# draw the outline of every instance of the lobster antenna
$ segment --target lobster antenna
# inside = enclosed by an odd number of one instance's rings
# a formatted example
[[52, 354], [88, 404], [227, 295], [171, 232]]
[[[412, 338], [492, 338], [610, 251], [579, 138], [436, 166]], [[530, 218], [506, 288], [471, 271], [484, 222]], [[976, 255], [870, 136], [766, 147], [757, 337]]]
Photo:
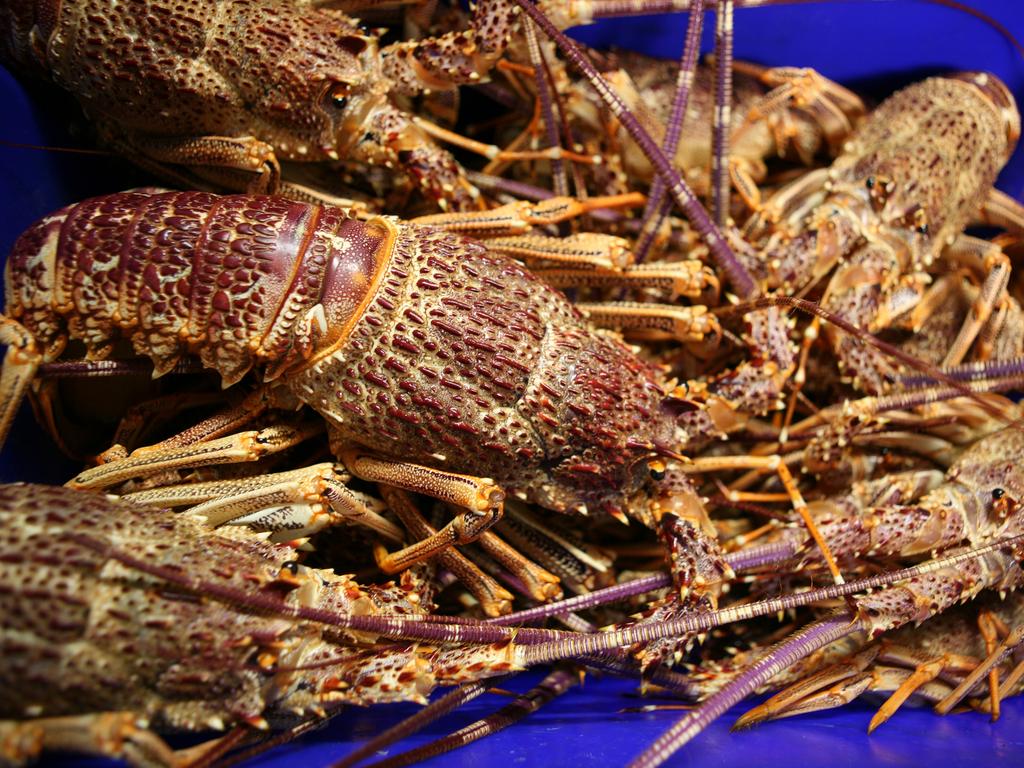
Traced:
[[733, 94], [733, 18], [734, 0], [716, 0], [715, 15], [714, 107], [712, 124], [713, 134], [712, 167], [712, 212], [719, 227], [726, 227], [729, 219], [730, 195], [730, 179], [726, 169], [730, 151], [731, 113]]
[[563, 669], [554, 669], [542, 681], [495, 712], [452, 733], [420, 746], [371, 764], [368, 768], [398, 768], [416, 763], [470, 744], [480, 739], [503, 730], [536, 711], [542, 706], [565, 692], [576, 682], [576, 678], [570, 671]]
[[127, 553], [108, 543], [87, 534], [66, 533], [65, 538], [140, 572], [162, 579], [196, 593], [273, 615], [302, 619], [340, 628], [370, 632], [387, 637], [445, 643], [504, 643], [516, 641], [517, 662], [525, 666], [571, 657], [576, 657], [671, 636], [705, 631], [721, 625], [772, 614], [823, 600], [831, 600], [958, 565], [999, 550], [1024, 543], [1024, 533], [934, 559], [903, 569], [805, 592], [683, 617], [655, 624], [636, 625], [618, 630], [594, 634], [466, 624], [445, 624], [418, 620], [402, 615], [350, 615], [324, 609], [285, 605], [279, 597], [208, 582], [188, 574], [178, 568], [151, 563]]
[[224, 763], [219, 762], [224, 755], [239, 746], [247, 736], [253, 732], [249, 726], [239, 725], [233, 728], [226, 734], [214, 740], [213, 744], [193, 761], [188, 762], [189, 768], [207, 768], [215, 764], [221, 767]]
[[[534, 79], [544, 125], [545, 136], [548, 146], [555, 148], [562, 148], [552, 102], [552, 90], [549, 86], [551, 74], [545, 61], [532, 23], [526, 21], [523, 25], [528, 51], [534, 71]], [[558, 158], [550, 161], [552, 173], [553, 189], [555, 195], [568, 195], [569, 191], [565, 160]]]
[[790, 668], [799, 660], [824, 647], [860, 629], [858, 621], [849, 615], [835, 614], [802, 628], [774, 647], [742, 673], [678, 721], [640, 756], [630, 764], [630, 768], [655, 768], [696, 736], [722, 714], [751, 694], [782, 670]]
[[[116, 376], [152, 376], [154, 367], [149, 357], [119, 360], [71, 360], [46, 363], [39, 366], [40, 378], [67, 379], [109, 377]], [[183, 358], [176, 363], [168, 373], [174, 375], [179, 375], [209, 373], [209, 369], [203, 367], [199, 360], [194, 358]]]
[[824, 600], [832, 600], [879, 587], [883, 587], [967, 562], [1005, 548], [1024, 543], [1024, 534], [1018, 534], [987, 545], [967, 549], [906, 568], [848, 582], [799, 593], [682, 617], [655, 624], [638, 624], [627, 628], [590, 635], [574, 635], [566, 640], [536, 645], [523, 645], [517, 648], [517, 661], [524, 666], [593, 653], [610, 648], [650, 642], [669, 636], [680, 636], [691, 633], [703, 632], [718, 626], [777, 613]]
[[[888, 394], [876, 397], [871, 396], [852, 401], [851, 405], [862, 408], [872, 413], [882, 413], [895, 410], [901, 411], [922, 405], [943, 402], [963, 395], [960, 387], [936, 387], [938, 386]], [[972, 393], [975, 397], [996, 392], [1018, 389], [1024, 381], [1024, 376], [1013, 379], [993, 379], [971, 382]], [[827, 423], [845, 404], [831, 406], [808, 417], [792, 428], [791, 435], [801, 435], [812, 429]], [[1003, 417], [1002, 421], [1011, 427], [1019, 423], [1012, 421], [1008, 422]]]
[[120, 157], [115, 153], [107, 150], [56, 146], [39, 145], [35, 144], [11, 141], [4, 139], [0, 139], [0, 146], [13, 149], [39, 151], [43, 151], [55, 153], [86, 155], [109, 157]]
[[[307, 719], [281, 733], [276, 734], [260, 741], [248, 748], [234, 752], [228, 756], [218, 760], [219, 754], [213, 756], [216, 761], [216, 768], [227, 768], [245, 763], [252, 758], [284, 744], [289, 743], [306, 734], [324, 727], [343, 708], [339, 708], [325, 719]], [[213, 762], [204, 756], [203, 760], [196, 764], [190, 764], [190, 768], [205, 768]], [[247, 734], [252, 734], [252, 729], [242, 729]]]
[[[540, 605], [504, 616], [485, 620], [480, 623], [488, 625], [515, 626], [612, 603], [671, 585], [672, 579], [668, 573], [656, 573], [555, 602]], [[789, 542], [775, 542], [749, 547], [726, 554], [724, 559], [734, 571], [743, 571], [787, 560], [796, 555], [797, 551], [795, 545]]]
[[[699, 51], [703, 25], [703, 0], [695, 0], [697, 7], [690, 13], [677, 75], [676, 88], [663, 142], [663, 149], [668, 157], [675, 158], [684, 122]], [[666, 198], [666, 180], [658, 174], [654, 180], [642, 218], [643, 224], [635, 249], [637, 262], [645, 260], [653, 243], [661, 222], [670, 210], [671, 204]]]
[[484, 693], [491, 687], [500, 684], [506, 677], [494, 677], [485, 682], [473, 682], [462, 684], [405, 719], [367, 740], [342, 759], [330, 765], [329, 768], [348, 768], [375, 753], [419, 732], [425, 727]]
[[[939, 369], [949, 378], [958, 381], [973, 381], [985, 379], [998, 379], [1024, 375], [1024, 355], [1013, 358], [1002, 360], [989, 360], [977, 362], [971, 362], [955, 366]], [[900, 384], [909, 388], [924, 386], [935, 383], [935, 379], [929, 376], [906, 376], [899, 379]]]
[[921, 1], [957, 10], [978, 19], [992, 28], [1005, 38], [1013, 47], [1022, 58], [1024, 58], [1024, 47], [1007, 27], [990, 15], [957, 0], [923, 0]]
[[759, 292], [755, 281], [726, 243], [724, 235], [711, 219], [683, 178], [610, 86], [596, 70], [576, 44], [557, 29], [545, 15], [529, 0], [513, 0], [558, 46], [572, 63], [581, 71], [655, 168], [665, 179], [673, 196], [709, 248], [715, 260], [727, 275], [737, 294], [745, 298], [756, 296]]

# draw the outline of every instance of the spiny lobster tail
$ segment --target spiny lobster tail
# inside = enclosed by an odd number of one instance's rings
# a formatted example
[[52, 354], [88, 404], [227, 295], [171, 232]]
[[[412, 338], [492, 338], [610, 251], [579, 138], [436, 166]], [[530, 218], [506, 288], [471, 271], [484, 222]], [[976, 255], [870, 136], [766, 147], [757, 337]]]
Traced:
[[556, 42], [567, 58], [581, 70], [658, 172], [668, 183], [670, 191], [711, 251], [717, 263], [726, 273], [736, 293], [744, 298], [751, 298], [759, 292], [753, 279], [728, 246], [723, 234], [710, 218], [687, 184], [649, 135], [630, 113], [621, 99], [598, 73], [576, 44], [558, 30], [530, 0], [514, 0], [547, 35]]
[[[226, 387], [238, 381], [255, 363], [268, 360], [295, 362], [294, 333], [301, 320], [317, 305], [325, 292], [331, 299], [325, 321], [342, 328], [369, 285], [337, 280], [338, 263], [373, 274], [379, 236], [374, 228], [348, 218], [342, 209], [307, 205], [269, 196], [218, 196], [206, 193], [136, 190], [87, 200], [40, 221], [16, 242], [7, 266], [7, 310], [37, 339], [46, 363], [56, 358], [69, 336], [84, 342], [93, 357], [106, 357], [118, 336], [125, 335], [153, 360], [156, 376], [170, 371], [190, 349], [196, 349], [205, 365], [219, 369]], [[357, 244], [341, 257], [331, 245], [342, 236]], [[238, 337], [240, 329], [259, 340], [255, 345]]]

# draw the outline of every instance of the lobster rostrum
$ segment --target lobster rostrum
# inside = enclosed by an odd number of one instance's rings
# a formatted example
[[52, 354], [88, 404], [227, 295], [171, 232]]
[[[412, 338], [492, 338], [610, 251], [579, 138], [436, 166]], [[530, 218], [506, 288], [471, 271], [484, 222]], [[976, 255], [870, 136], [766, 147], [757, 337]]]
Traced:
[[[73, 93], [108, 143], [146, 167], [189, 187], [198, 183], [272, 194], [280, 189], [281, 161], [301, 163], [337, 160], [402, 171], [434, 202], [459, 208], [475, 207], [475, 190], [466, 180], [459, 165], [388, 99], [392, 92], [412, 93], [479, 81], [499, 56], [514, 25], [515, 14], [503, 0], [480, 2], [472, 29], [426, 40], [380, 46], [377, 38], [344, 12], [320, 7], [310, 0], [220, 0], [42, 3], [19, 0], [0, 8], [0, 58], [15, 68], [48, 77]], [[286, 186], [282, 191], [305, 199], [315, 194], [301, 185]]]

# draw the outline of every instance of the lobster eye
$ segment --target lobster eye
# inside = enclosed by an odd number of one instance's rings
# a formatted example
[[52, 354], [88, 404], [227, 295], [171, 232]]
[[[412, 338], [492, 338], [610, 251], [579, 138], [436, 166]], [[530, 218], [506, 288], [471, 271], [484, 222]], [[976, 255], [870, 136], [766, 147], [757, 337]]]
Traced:
[[876, 183], [876, 180], [874, 176], [870, 176], [866, 179], [865, 184], [866, 188], [870, 190], [873, 189]]
[[339, 83], [332, 86], [328, 94], [328, 97], [335, 108], [340, 110], [346, 108], [350, 90], [348, 85]]
[[660, 481], [664, 479], [666, 475], [666, 467], [663, 461], [657, 460], [653, 460], [648, 463], [648, 468], [651, 478], [656, 481]]
[[1004, 489], [996, 487], [998, 488], [993, 489], [991, 493], [993, 500], [1000, 500], [1005, 494]]
[[282, 564], [281, 570], [286, 572], [293, 576], [298, 574], [300, 565], [299, 565], [298, 561], [290, 561]]

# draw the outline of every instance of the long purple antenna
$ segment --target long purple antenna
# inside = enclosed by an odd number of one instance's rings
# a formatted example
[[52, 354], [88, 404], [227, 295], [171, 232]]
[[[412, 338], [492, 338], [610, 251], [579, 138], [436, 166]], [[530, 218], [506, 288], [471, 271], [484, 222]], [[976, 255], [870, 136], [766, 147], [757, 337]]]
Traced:
[[708, 247], [719, 267], [724, 271], [737, 294], [745, 300], [759, 295], [759, 289], [750, 274], [728, 246], [723, 233], [713, 222], [690, 188], [647, 132], [629, 111], [621, 99], [600, 75], [575, 43], [558, 30], [530, 0], [513, 0], [556, 43], [566, 56], [584, 75], [668, 185], [669, 190]]
[[636, 624], [622, 629], [589, 635], [573, 635], [565, 639], [550, 643], [526, 645], [519, 637], [518, 660], [523, 667], [558, 659], [583, 656], [614, 648], [649, 642], [666, 637], [701, 632], [726, 624], [768, 615], [825, 600], [832, 600], [879, 587], [883, 587], [960, 564], [1015, 545], [1024, 540], [1023, 533], [987, 545], [960, 550], [949, 555], [902, 569], [848, 582], [746, 604], [731, 606], [713, 611], [695, 613], [655, 624]]
[[[531, 63], [534, 69], [534, 78], [543, 118], [546, 139], [549, 147], [560, 147], [559, 135], [552, 103], [552, 99], [548, 84], [546, 67], [533, 25], [527, 22], [523, 27]], [[568, 182], [564, 161], [560, 158], [551, 161], [553, 188], [555, 195], [569, 195]]]
[[416, 763], [472, 743], [488, 735], [498, 732], [522, 719], [569, 689], [576, 680], [575, 676], [566, 670], [556, 669], [550, 673], [536, 686], [492, 714], [468, 725], [451, 734], [419, 747], [372, 764], [369, 768], [398, 768]]
[[[945, 375], [958, 381], [971, 381], [981, 379], [992, 379], [1024, 375], [1024, 357], [1020, 356], [1003, 360], [991, 360], [976, 362], [972, 362], [941, 369]], [[916, 375], [900, 377], [900, 383], [905, 387], [911, 388], [936, 384], [937, 380], [929, 376]]]
[[817, 621], [798, 631], [777, 646], [723, 688], [681, 719], [638, 758], [630, 764], [630, 768], [654, 768], [662, 763], [731, 707], [751, 694], [780, 671], [788, 668], [811, 653], [858, 630], [860, 626], [850, 615], [839, 615]]
[[172, 567], [151, 563], [128, 554], [108, 543], [85, 534], [64, 534], [66, 538], [136, 570], [181, 586], [198, 594], [274, 615], [298, 618], [347, 629], [361, 630], [389, 637], [447, 643], [490, 643], [514, 641], [518, 647], [519, 661], [522, 666], [589, 654], [673, 635], [704, 631], [720, 625], [761, 616], [823, 600], [841, 597], [939, 570], [1024, 542], [1024, 533], [1008, 537], [988, 545], [966, 549], [900, 570], [797, 594], [690, 615], [657, 624], [639, 624], [624, 629], [591, 635], [547, 630], [466, 624], [444, 624], [418, 620], [402, 615], [354, 615], [316, 608], [288, 605], [278, 597], [205, 581]]
[[484, 693], [491, 687], [500, 683], [504, 678], [496, 677], [484, 682], [472, 682], [461, 685], [442, 697], [432, 702], [411, 716], [369, 739], [339, 761], [332, 764], [329, 768], [348, 768], [380, 750], [412, 735], [459, 707]]
[[[668, 573], [657, 573], [559, 601], [540, 605], [504, 616], [485, 620], [485, 624], [515, 626], [615, 602], [640, 594], [669, 586], [672, 578]], [[793, 543], [784, 541], [749, 547], [726, 554], [723, 558], [735, 572], [783, 561], [795, 556], [796, 549]]]
[[[676, 87], [663, 145], [663, 149], [667, 158], [675, 158], [691, 91], [702, 34], [704, 13], [701, 0], [695, 0], [696, 5], [690, 12], [676, 83]], [[659, 174], [654, 179], [642, 218], [643, 226], [635, 248], [636, 259], [639, 263], [645, 259], [654, 240], [655, 233], [661, 221], [670, 209], [670, 204], [665, 202], [666, 182]]]
[[727, 169], [729, 158], [729, 136], [731, 128], [733, 46], [733, 0], [718, 0], [716, 7], [715, 52], [715, 75], [713, 127], [712, 178], [712, 209], [717, 225], [725, 227], [729, 217], [730, 199], [730, 181]]

